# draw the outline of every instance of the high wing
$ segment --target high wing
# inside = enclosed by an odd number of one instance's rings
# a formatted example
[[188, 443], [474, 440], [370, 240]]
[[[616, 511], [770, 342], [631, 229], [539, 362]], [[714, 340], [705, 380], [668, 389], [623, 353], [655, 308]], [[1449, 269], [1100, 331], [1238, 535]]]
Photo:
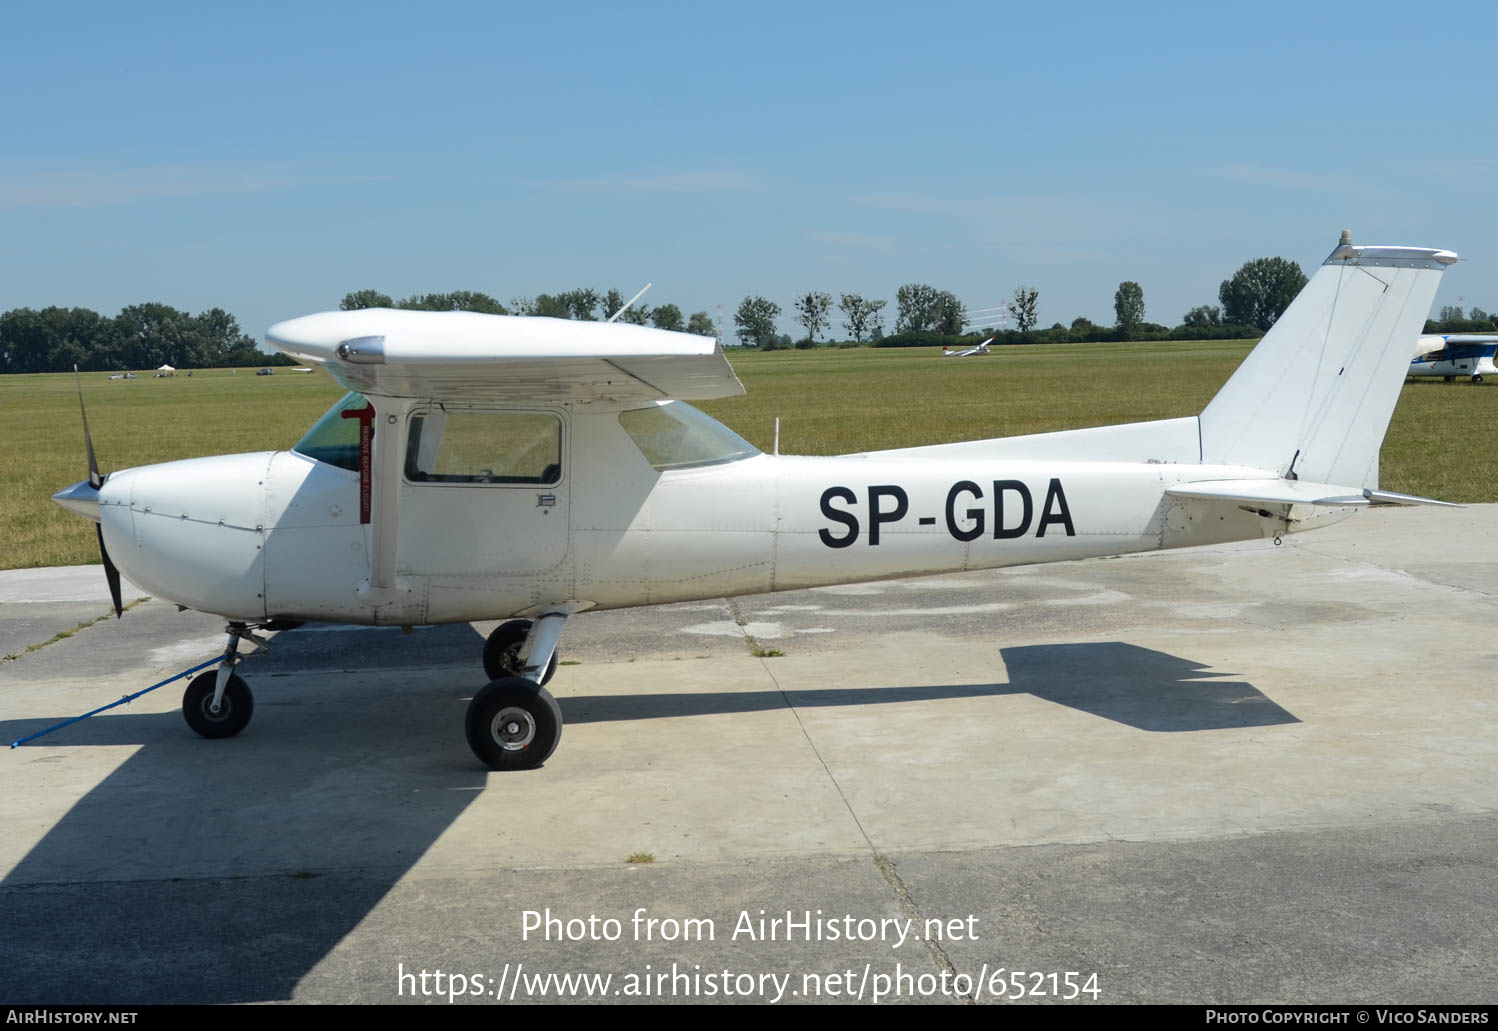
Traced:
[[553, 403], [599, 401], [695, 400], [744, 394], [744, 390], [714, 339], [633, 325], [461, 312], [366, 309], [315, 314], [279, 323], [267, 330], [267, 341], [303, 364], [322, 367], [343, 386], [366, 396], [376, 415], [371, 454], [360, 456], [370, 472], [363, 486], [370, 494], [371, 575], [357, 591], [375, 607], [397, 603], [409, 588], [398, 575], [397, 545], [407, 433], [381, 429], [402, 426], [409, 411], [421, 401]]
[[323, 367], [344, 387], [368, 395], [453, 401], [483, 401], [696, 400], [745, 394], [715, 339], [633, 325], [461, 312], [366, 309], [315, 314], [279, 323], [267, 330], [267, 341], [303, 364]]
[[1433, 359], [1422, 357], [1437, 352], [1443, 352], [1451, 348], [1461, 348], [1465, 345], [1487, 345], [1480, 348], [1469, 348], [1472, 354], [1490, 354], [1494, 345], [1498, 345], [1498, 335], [1488, 334], [1454, 334], [1427, 334], [1419, 337], [1415, 354], [1415, 361], [1428, 361]]

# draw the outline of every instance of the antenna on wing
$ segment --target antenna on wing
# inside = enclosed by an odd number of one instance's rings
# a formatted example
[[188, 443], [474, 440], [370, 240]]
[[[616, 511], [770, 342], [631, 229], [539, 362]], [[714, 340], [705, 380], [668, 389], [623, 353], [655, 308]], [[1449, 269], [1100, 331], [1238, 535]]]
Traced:
[[642, 288], [613, 314], [606, 322], [611, 323], [615, 321], [627, 310], [651, 287], [652, 283], [648, 283]]

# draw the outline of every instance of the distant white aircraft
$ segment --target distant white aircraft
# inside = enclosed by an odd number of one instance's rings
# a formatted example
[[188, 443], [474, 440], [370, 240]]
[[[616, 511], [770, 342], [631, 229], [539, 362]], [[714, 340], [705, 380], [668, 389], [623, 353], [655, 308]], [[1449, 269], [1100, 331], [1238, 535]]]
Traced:
[[1416, 377], [1440, 377], [1449, 382], [1458, 377], [1467, 379], [1476, 384], [1482, 383], [1485, 376], [1498, 374], [1495, 356], [1498, 352], [1498, 335], [1466, 334], [1446, 334], [1442, 335], [1422, 335], [1419, 339], [1415, 358], [1410, 363], [1408, 375]]
[[942, 357], [947, 358], [954, 357], [958, 358], [979, 355], [985, 355], [989, 354], [988, 346], [995, 337], [990, 337], [974, 347], [959, 351], [951, 350], [947, 345], [943, 345]]
[[191, 682], [182, 700], [187, 723], [203, 737], [232, 737], [249, 723], [254, 699], [235, 669], [240, 642], [308, 619], [370, 626], [506, 620], [488, 639], [464, 727], [472, 751], [491, 769], [533, 768], [550, 757], [562, 734], [562, 710], [547, 690], [565, 621], [576, 612], [1276, 537], [1330, 523], [1368, 506], [1441, 503], [1379, 490], [1378, 455], [1418, 335], [1452, 251], [1400, 247], [1359, 247], [1343, 240], [1199, 416], [835, 457], [769, 456], [682, 400], [741, 395], [743, 388], [713, 339], [631, 325], [467, 313], [371, 309], [310, 315], [272, 326], [268, 341], [307, 365], [321, 367], [349, 391], [289, 450], [168, 462], [101, 476], [84, 423], [90, 478], [55, 495], [57, 502], [96, 521], [109, 587], [119, 608], [119, 570], [151, 595], [228, 619], [224, 660]]

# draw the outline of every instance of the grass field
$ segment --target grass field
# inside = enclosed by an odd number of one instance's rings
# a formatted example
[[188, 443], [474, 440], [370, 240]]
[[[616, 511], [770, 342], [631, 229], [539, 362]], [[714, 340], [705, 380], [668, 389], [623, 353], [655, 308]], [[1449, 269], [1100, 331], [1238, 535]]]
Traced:
[[[729, 353], [749, 396], [699, 404], [761, 448], [770, 450], [778, 415], [783, 453], [830, 454], [1182, 416], [1198, 412], [1248, 352], [1250, 341], [1031, 346], [996, 349], [990, 356], [944, 361], [932, 349], [876, 349]], [[110, 381], [100, 372], [83, 376], [93, 437], [103, 471], [202, 455], [289, 447], [341, 393], [326, 375], [281, 372], [267, 377], [210, 369], [186, 378]], [[73, 376], [69, 375], [0, 376], [0, 569], [98, 561], [92, 525], [51, 503], [51, 493], [87, 475]], [[1463, 502], [1498, 502], [1498, 471], [1490, 457], [1498, 451], [1498, 388], [1425, 380], [1406, 383], [1383, 451], [1381, 480], [1386, 489]]]

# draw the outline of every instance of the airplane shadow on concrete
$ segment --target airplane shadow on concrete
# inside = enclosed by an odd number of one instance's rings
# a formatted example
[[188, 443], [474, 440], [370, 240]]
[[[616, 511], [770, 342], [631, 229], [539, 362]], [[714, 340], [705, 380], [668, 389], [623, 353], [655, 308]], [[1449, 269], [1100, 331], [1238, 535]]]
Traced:
[[1200, 731], [1293, 724], [1300, 721], [1247, 682], [1209, 678], [1234, 675], [1208, 673], [1201, 663], [1122, 642], [1101, 642], [1001, 648], [1009, 682], [984, 684], [859, 687], [756, 692], [573, 696], [560, 699], [565, 721], [574, 724], [652, 718], [762, 711], [793, 705], [800, 707], [832, 707], [1027, 694], [1148, 732]]
[[[397, 628], [338, 632], [297, 631], [279, 635], [270, 653], [240, 667], [256, 695], [252, 723], [235, 739], [205, 742], [186, 728], [179, 711], [144, 714], [121, 708], [59, 731], [36, 745], [135, 746], [136, 752], [78, 800], [0, 883], [6, 930], [0, 937], [0, 998], [16, 1003], [221, 1003], [282, 1000], [362, 920], [482, 792], [488, 775], [468, 751], [461, 724], [468, 698], [485, 680], [477, 662], [483, 640], [469, 625], [419, 629], [407, 638]], [[71, 714], [0, 722], [4, 743], [42, 729]], [[7, 756], [13, 762], [50, 762], [65, 779], [70, 759], [24, 746]], [[315, 690], [277, 673], [327, 670]], [[159, 689], [180, 698], [184, 681]], [[407, 678], [369, 675], [410, 668]]]
[[[467, 699], [482, 680], [475, 661], [482, 639], [470, 626], [422, 629], [408, 639], [391, 630], [285, 633], [259, 667], [245, 667], [258, 703], [254, 721], [239, 738], [206, 742], [189, 733], [178, 713], [109, 713], [63, 730], [48, 744], [136, 747], [136, 751], [78, 801], [0, 883], [7, 930], [0, 938], [0, 997], [15, 1003], [226, 1003], [284, 999], [365, 917], [473, 802], [489, 781], [468, 752], [461, 726]], [[734, 693], [566, 697], [563, 718], [574, 723], [740, 712], [785, 706], [847, 706], [1028, 693], [1146, 731], [1183, 731], [1290, 724], [1297, 720], [1245, 682], [1203, 681], [1200, 664], [1156, 651], [1114, 642], [1003, 649], [1010, 683]], [[0, 721], [0, 734], [7, 743], [57, 720]], [[328, 670], [327, 681], [311, 691], [276, 673]], [[16, 761], [56, 762], [65, 780], [67, 755], [15, 752]], [[356, 670], [400, 670], [411, 674], [376, 682]], [[474, 655], [473, 670], [455, 669], [455, 659]]]

